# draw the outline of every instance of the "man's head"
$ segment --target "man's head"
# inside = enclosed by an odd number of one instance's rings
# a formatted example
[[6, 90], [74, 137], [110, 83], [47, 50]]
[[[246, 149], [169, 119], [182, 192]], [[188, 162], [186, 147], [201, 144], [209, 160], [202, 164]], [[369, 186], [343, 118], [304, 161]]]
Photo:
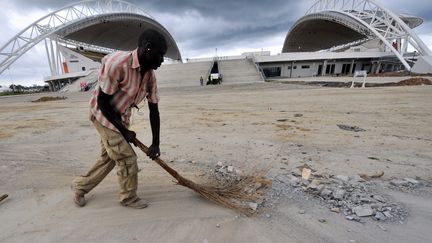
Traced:
[[141, 34], [138, 41], [138, 57], [141, 68], [141, 70], [157, 69], [161, 64], [166, 53], [167, 49], [167, 44], [165, 39], [162, 34], [152, 29], [148, 29]]

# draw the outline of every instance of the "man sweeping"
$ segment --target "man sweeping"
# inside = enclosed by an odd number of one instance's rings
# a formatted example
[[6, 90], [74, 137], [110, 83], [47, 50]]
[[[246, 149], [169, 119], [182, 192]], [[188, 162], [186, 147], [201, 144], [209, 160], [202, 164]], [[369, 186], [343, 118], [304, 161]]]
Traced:
[[116, 166], [120, 192], [120, 202], [122, 206], [133, 208], [147, 208], [147, 202], [137, 196], [137, 157], [130, 143], [135, 143], [136, 134], [129, 129], [131, 110], [147, 98], [153, 141], [149, 149], [149, 158], [154, 159], [160, 155], [159, 140], [160, 121], [158, 107], [159, 98], [154, 71], [162, 64], [167, 50], [166, 39], [157, 31], [150, 29], [142, 33], [138, 41], [138, 47], [130, 52], [119, 51], [103, 58], [97, 86], [90, 101], [90, 118], [101, 138], [101, 156], [87, 174], [78, 177], [73, 181], [74, 203], [82, 208], [86, 203], [84, 195], [88, 193], [101, 182], [106, 175]]

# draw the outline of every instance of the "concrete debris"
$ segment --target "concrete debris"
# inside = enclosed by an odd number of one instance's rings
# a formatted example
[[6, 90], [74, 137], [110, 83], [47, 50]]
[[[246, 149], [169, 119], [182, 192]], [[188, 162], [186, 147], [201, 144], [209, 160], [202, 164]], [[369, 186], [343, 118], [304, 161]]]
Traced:
[[326, 219], [320, 218], [322, 219], [318, 219], [318, 220], [320, 223], [324, 223], [327, 222]]
[[405, 180], [399, 179], [392, 179], [390, 182], [391, 185], [396, 186], [404, 186], [408, 184], [409, 182]]
[[427, 189], [432, 187], [432, 182], [427, 180], [424, 180], [418, 177], [414, 178], [416, 179], [410, 178], [405, 178], [401, 179], [397, 178], [394, 178], [389, 181], [389, 188], [405, 192], [423, 193], [424, 192], [430, 191], [430, 189]]
[[300, 184], [301, 180], [300, 178], [293, 176], [291, 176], [291, 179], [289, 181], [290, 185], [293, 186], [298, 186]]
[[325, 188], [320, 192], [320, 196], [324, 197], [325, 198], [330, 197], [333, 192], [330, 190]]
[[386, 218], [391, 218], [392, 216], [390, 212], [391, 211], [384, 211], [383, 213]]
[[354, 212], [355, 212], [357, 216], [361, 217], [365, 217], [373, 215], [373, 210], [370, 205], [366, 205], [364, 206], [358, 206], [354, 208]]
[[227, 169], [228, 174], [229, 173], [233, 173], [234, 171], [234, 167], [232, 166], [228, 166]]
[[349, 177], [344, 175], [338, 175], [334, 176], [334, 178], [343, 182], [348, 182], [349, 181]]
[[380, 172], [375, 172], [377, 173], [370, 175], [362, 173], [358, 175], [360, 176], [360, 177], [365, 180], [369, 180], [382, 177], [384, 175], [384, 171], [378, 171]]
[[320, 182], [321, 184], [320, 180], [315, 179], [306, 187], [309, 189], [316, 190], [318, 191], [320, 187]]
[[251, 202], [250, 204], [249, 202], [249, 207], [253, 210], [255, 211], [258, 207], [258, 204], [256, 203]]
[[334, 207], [335, 208], [331, 208], [330, 211], [337, 213], [340, 213], [340, 208]]
[[[266, 201], [278, 200], [284, 196], [287, 198], [297, 198], [303, 200], [318, 200], [322, 205], [327, 207], [332, 212], [344, 214], [345, 219], [360, 222], [360, 218], [370, 218], [381, 222], [385, 221], [396, 222], [405, 220], [407, 213], [405, 209], [401, 204], [391, 200], [387, 195], [383, 194], [382, 186], [388, 185], [382, 180], [366, 180], [362, 178], [357, 174], [352, 176], [342, 175], [322, 175], [315, 171], [308, 165], [299, 166], [300, 171], [307, 169], [314, 173], [307, 180], [295, 170], [289, 174], [285, 173], [274, 178], [272, 188], [267, 192]], [[407, 180], [395, 179], [391, 180], [391, 184], [400, 185], [409, 185], [414, 186], [417, 180], [419, 184], [425, 183], [422, 180], [406, 178]], [[304, 210], [297, 212], [303, 214]], [[382, 173], [376, 173], [375, 175], [379, 175]]]
[[333, 192], [333, 197], [336, 199], [342, 200], [344, 197], [346, 193], [346, 191], [342, 189], [338, 189], [340, 188], [336, 189], [337, 190]]
[[373, 195], [373, 198], [379, 202], [385, 202], [385, 200], [382, 196], [378, 195]]
[[377, 212], [375, 215], [375, 219], [382, 221], [383, 221], [387, 218], [386, 217], [382, 212]]
[[338, 127], [343, 130], [357, 132], [363, 132], [367, 130], [361, 128], [357, 126], [352, 126], [340, 124], [337, 124]]
[[298, 213], [301, 214], [305, 214], [305, 210], [299, 210]]
[[404, 178], [405, 182], [406, 180], [407, 182], [412, 184], [415, 185], [419, 184], [419, 181], [412, 178]]
[[311, 178], [311, 173], [312, 173], [311, 169], [307, 168], [303, 168], [302, 173], [302, 178], [306, 180], [309, 180], [310, 176]]
[[356, 175], [348, 177], [350, 178], [350, 182], [352, 183], [361, 182], [365, 182], [365, 180], [358, 175]]

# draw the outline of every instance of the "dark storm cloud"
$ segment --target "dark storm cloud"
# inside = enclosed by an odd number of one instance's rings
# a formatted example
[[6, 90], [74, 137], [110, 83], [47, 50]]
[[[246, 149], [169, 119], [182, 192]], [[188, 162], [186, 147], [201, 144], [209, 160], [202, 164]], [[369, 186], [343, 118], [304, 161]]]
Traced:
[[[315, 0], [298, 1], [294, 0], [275, 0], [271, 1], [253, 0], [221, 0], [217, 1], [211, 0], [151, 0], [147, 1], [131, 0], [127, 2], [131, 2], [150, 14], [172, 34], [182, 53], [192, 48], [196, 51], [223, 46], [233, 46], [242, 41], [257, 42], [257, 49], [260, 43], [273, 36], [285, 35], [294, 22], [303, 15]], [[403, 0], [381, 0], [380, 3], [388, 9], [413, 15], [420, 15], [426, 22], [432, 19], [432, 13], [429, 0], [416, 0], [415, 6], [411, 1]], [[72, 3], [65, 0], [41, 0], [37, 1], [23, 0], [15, 0], [14, 4], [29, 7], [47, 8], [54, 10]], [[281, 48], [283, 43], [279, 43]]]
[[[258, 42], [263, 41], [273, 35], [280, 35], [281, 32], [286, 33], [295, 20], [304, 14], [308, 7], [314, 1], [277, 0], [271, 1], [252, 1], [240, 0], [236, 1], [228, 0], [211, 1], [207, 0], [190, 0], [180, 1], [161, 0], [157, 1], [129, 1], [150, 14], [159, 22], [168, 29], [178, 44], [180, 49], [187, 48], [194, 48], [197, 50], [209, 48], [220, 45], [225, 45], [232, 41], [234, 46], [236, 41], [243, 40], [246, 38], [251, 38]], [[54, 10], [71, 3], [70, 1], [38, 0], [40, 1], [19, 0], [15, 0], [14, 4], [29, 7], [48, 8]]]

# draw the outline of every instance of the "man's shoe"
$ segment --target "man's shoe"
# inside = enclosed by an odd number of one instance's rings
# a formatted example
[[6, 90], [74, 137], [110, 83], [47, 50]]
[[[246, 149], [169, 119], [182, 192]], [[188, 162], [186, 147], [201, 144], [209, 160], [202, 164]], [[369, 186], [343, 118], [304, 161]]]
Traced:
[[127, 207], [138, 209], [142, 209], [147, 207], [148, 205], [148, 203], [143, 199], [141, 199], [137, 197], [133, 198], [128, 200], [129, 199], [127, 199], [121, 202], [121, 205]]
[[85, 197], [84, 199], [84, 194], [76, 193], [74, 195], [73, 201], [74, 199], [75, 204], [80, 207], [84, 207], [86, 204]]

